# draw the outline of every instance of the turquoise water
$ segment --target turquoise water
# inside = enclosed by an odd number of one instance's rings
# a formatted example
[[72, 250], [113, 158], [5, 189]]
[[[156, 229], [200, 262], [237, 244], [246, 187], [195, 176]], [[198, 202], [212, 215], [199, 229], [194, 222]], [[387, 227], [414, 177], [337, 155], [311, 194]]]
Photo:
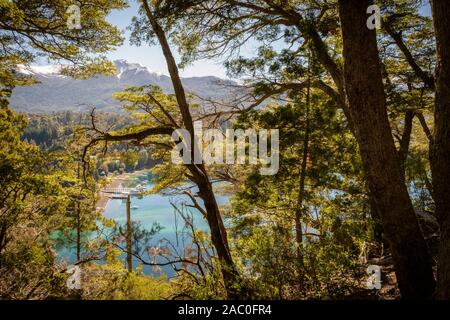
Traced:
[[[147, 230], [151, 230], [155, 223], [159, 224], [162, 228], [159, 232], [152, 237], [148, 243], [142, 243], [142, 248], [149, 247], [162, 247], [169, 245], [171, 252], [176, 252], [182, 257], [185, 247], [191, 243], [190, 238], [191, 230], [184, 227], [185, 223], [180, 214], [176, 212], [172, 204], [175, 204], [178, 208], [182, 208], [181, 203], [190, 203], [190, 199], [186, 196], [176, 195], [167, 196], [159, 194], [150, 194], [143, 197], [131, 196], [131, 206], [135, 208], [131, 210], [131, 217], [132, 221], [139, 224], [140, 228]], [[107, 204], [103, 214], [105, 218], [112, 219], [119, 225], [123, 226], [126, 231], [126, 201], [119, 199], [110, 199]], [[75, 243], [68, 243], [66, 237], [59, 233], [54, 233], [53, 238], [58, 240], [56, 246], [59, 258], [66, 261], [70, 264], [76, 262], [76, 248]], [[198, 210], [191, 208], [186, 209], [194, 225], [195, 229], [199, 229], [209, 233], [209, 228], [206, 221]], [[162, 266], [160, 271], [155, 272], [151, 266], [143, 265], [143, 270], [145, 274], [150, 274], [157, 277], [165, 274], [169, 278], [175, 276], [175, 272], [172, 265]], [[132, 184], [137, 184], [145, 181], [144, 188], [149, 191], [154, 185], [146, 181], [151, 176], [144, 175], [137, 178]], [[228, 196], [215, 196], [219, 205], [224, 205], [228, 203]], [[83, 243], [95, 237], [96, 233], [82, 233]], [[133, 258], [133, 268], [135, 268], [141, 263], [138, 258]], [[151, 257], [146, 252], [141, 255], [147, 261], [151, 261]], [[158, 258], [157, 262], [168, 262], [164, 259]], [[125, 263], [126, 256], [124, 253], [121, 257]], [[75, 230], [71, 238], [75, 239]], [[98, 263], [104, 263], [104, 261], [98, 261]], [[121, 247], [126, 247], [122, 243]]]
[[[136, 196], [131, 198], [131, 206], [136, 208], [131, 210], [131, 218], [133, 222], [138, 222], [145, 230], [150, 230], [154, 223], [158, 223], [163, 229], [153, 237], [147, 245], [151, 246], [166, 245], [168, 240], [173, 246], [172, 251], [177, 250], [181, 255], [184, 250], [184, 245], [189, 244], [189, 237], [182, 234], [183, 228], [185, 224], [179, 213], [178, 214], [170, 203], [175, 203], [179, 209], [182, 202], [190, 202], [187, 196], [166, 196], [158, 194], [144, 196], [140, 198]], [[118, 199], [110, 199], [104, 211], [104, 216], [122, 225], [126, 223], [126, 201]], [[195, 228], [209, 232], [209, 228], [206, 221], [197, 209], [189, 208], [189, 212]], [[162, 273], [170, 277], [176, 275], [171, 265], [161, 267], [161, 272], [154, 272], [151, 266], [143, 266], [144, 273], [157, 276]], [[226, 204], [228, 197], [224, 196], [217, 196], [217, 200], [220, 205]], [[137, 258], [133, 260], [133, 268], [139, 265], [140, 261]], [[150, 260], [149, 255], [145, 254], [143, 256], [146, 260]], [[148, 184], [145, 189], [151, 189], [152, 184]], [[167, 260], [158, 260], [158, 262], [164, 262]], [[185, 229], [184, 232], [190, 232]]]

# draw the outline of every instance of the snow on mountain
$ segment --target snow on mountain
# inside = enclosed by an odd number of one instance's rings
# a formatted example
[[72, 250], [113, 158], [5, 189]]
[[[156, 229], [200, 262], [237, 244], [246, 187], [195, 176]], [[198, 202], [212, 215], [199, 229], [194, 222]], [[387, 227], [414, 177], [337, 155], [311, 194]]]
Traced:
[[117, 77], [120, 79], [122, 75], [128, 73], [128, 75], [133, 74], [133, 75], [137, 75], [138, 73], [155, 74], [160, 75], [159, 73], [153, 72], [146, 67], [139, 65], [141, 64], [133, 63], [129, 63], [125, 60], [116, 60], [114, 62], [118, 71], [118, 73]]
[[58, 66], [48, 65], [50, 66], [32, 66], [18, 65], [18, 71], [23, 74], [25, 75], [38, 76], [45, 77], [52, 76], [59, 77], [63, 77], [65, 76], [59, 74], [61, 68]]
[[[11, 106], [18, 111], [29, 112], [50, 112], [66, 110], [87, 110], [95, 106], [98, 110], [115, 112], [120, 110], [120, 103], [112, 99], [112, 93], [122, 91], [129, 86], [154, 85], [160, 86], [167, 93], [173, 93], [171, 79], [167, 76], [150, 70], [146, 67], [136, 63], [130, 63], [125, 60], [115, 60], [115, 64], [118, 72], [116, 76], [106, 76], [100, 75], [87, 80], [78, 80], [63, 76], [59, 73], [60, 69], [58, 66], [17, 66], [20, 73], [33, 76], [39, 83], [32, 86], [18, 87], [14, 90], [11, 99]], [[231, 92], [229, 85], [235, 83], [215, 77], [202, 77], [182, 78], [186, 90], [205, 98], [216, 99], [226, 98]]]

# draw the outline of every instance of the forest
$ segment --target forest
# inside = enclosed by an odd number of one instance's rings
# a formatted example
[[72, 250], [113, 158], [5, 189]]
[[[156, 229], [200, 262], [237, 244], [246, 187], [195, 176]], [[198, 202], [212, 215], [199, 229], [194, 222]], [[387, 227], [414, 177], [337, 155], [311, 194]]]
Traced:
[[[450, 300], [450, 0], [48, 0], [0, 0], [0, 300]], [[23, 69], [41, 63], [59, 65], [61, 82], [68, 78], [84, 81], [121, 76], [108, 54], [124, 45], [159, 53], [170, 78], [171, 91], [150, 83], [127, 87], [110, 97], [122, 106], [120, 112], [105, 112], [88, 105], [89, 112], [72, 110], [35, 113], [17, 112], [10, 103], [16, 88], [37, 86], [39, 81]], [[218, 60], [227, 73], [230, 94], [216, 99], [187, 89], [182, 71], [197, 62]], [[110, 17], [135, 7], [135, 15], [122, 14], [128, 27], [122, 31]], [[159, 210], [177, 223], [173, 229], [154, 218]], [[158, 208], [156, 199], [166, 199], [166, 208]]]

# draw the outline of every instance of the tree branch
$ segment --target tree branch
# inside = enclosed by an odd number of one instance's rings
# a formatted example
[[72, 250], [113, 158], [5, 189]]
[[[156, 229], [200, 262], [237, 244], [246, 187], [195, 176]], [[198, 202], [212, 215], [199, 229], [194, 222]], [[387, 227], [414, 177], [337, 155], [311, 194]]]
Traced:
[[418, 65], [411, 52], [406, 45], [403, 40], [401, 33], [394, 31], [391, 24], [389, 17], [383, 21], [382, 26], [388, 35], [389, 34], [405, 57], [407, 62], [411, 67], [415, 73], [424, 83], [428, 88], [434, 91], [435, 89], [435, 82], [434, 77], [426, 72]]

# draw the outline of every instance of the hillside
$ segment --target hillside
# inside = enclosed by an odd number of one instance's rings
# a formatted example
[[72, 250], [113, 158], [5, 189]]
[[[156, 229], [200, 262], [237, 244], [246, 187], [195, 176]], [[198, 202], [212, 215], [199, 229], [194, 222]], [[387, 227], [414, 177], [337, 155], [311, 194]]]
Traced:
[[[169, 77], [152, 71], [147, 68], [136, 63], [130, 63], [125, 60], [115, 60], [115, 64], [118, 72], [116, 76], [99, 76], [86, 80], [78, 80], [59, 74], [57, 67], [53, 66], [20, 68], [21, 73], [33, 76], [39, 83], [33, 86], [17, 87], [13, 92], [11, 100], [11, 106], [18, 111], [32, 113], [38, 112], [75, 111], [85, 111], [94, 107], [102, 111], [115, 112], [120, 110], [120, 104], [112, 98], [113, 92], [119, 92], [130, 86], [155, 85], [159, 86], [167, 93], [173, 93], [172, 83]], [[205, 98], [222, 99], [228, 96], [232, 90], [230, 87], [234, 82], [211, 76], [197, 77], [183, 78], [183, 83], [187, 91]]]

